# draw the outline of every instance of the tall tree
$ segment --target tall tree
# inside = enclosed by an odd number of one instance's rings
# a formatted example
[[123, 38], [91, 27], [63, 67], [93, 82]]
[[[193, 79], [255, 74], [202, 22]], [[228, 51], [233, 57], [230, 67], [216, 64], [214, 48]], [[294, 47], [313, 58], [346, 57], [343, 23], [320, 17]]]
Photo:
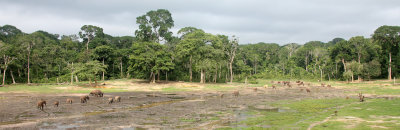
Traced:
[[396, 55], [397, 54], [399, 50], [400, 38], [400, 26], [390, 26], [384, 25], [375, 30], [374, 34], [372, 36], [373, 40], [377, 43], [381, 45], [383, 50], [387, 50], [384, 52], [387, 53], [389, 57], [388, 58], [388, 79], [391, 80], [392, 78], [392, 54]]
[[144, 78], [149, 75], [150, 83], [155, 83], [155, 78], [157, 73], [162, 70], [168, 70], [173, 68], [173, 64], [171, 59], [170, 58], [170, 54], [165, 51], [165, 47], [158, 43], [150, 42], [137, 42], [139, 43], [134, 43], [132, 47], [132, 55], [130, 55], [129, 59], [131, 60], [129, 61], [130, 65], [128, 69], [129, 72], [132, 73], [136, 74], [136, 77], [143, 78]]
[[223, 49], [225, 53], [228, 58], [229, 62], [228, 60], [229, 65], [230, 75], [230, 83], [234, 82], [233, 81], [233, 71], [232, 67], [238, 46], [239, 39], [236, 37], [234, 35], [230, 41], [225, 43], [224, 45], [223, 43]]
[[79, 33], [80, 38], [82, 38], [85, 42], [86, 40], [86, 49], [87, 53], [89, 49], [89, 44], [91, 40], [92, 40], [96, 37], [99, 36], [97, 37], [102, 37], [104, 36], [103, 29], [99, 27], [91, 25], [85, 25], [81, 27], [81, 31]]
[[22, 35], [23, 34], [21, 30], [20, 30], [14, 26], [10, 25], [3, 25], [5, 26], [0, 26], [0, 40], [5, 42], [9, 44], [12, 43], [14, 43], [17, 38], [15, 38], [19, 35]]
[[172, 36], [172, 31], [171, 33], [169, 29], [170, 29], [174, 26], [174, 22], [172, 18], [171, 14], [168, 10], [164, 9], [159, 9], [155, 11], [153, 10], [148, 12], [144, 15], [137, 17], [136, 23], [139, 24], [139, 29], [135, 31], [136, 38], [137, 38], [142, 41], [147, 42], [153, 42], [160, 43], [160, 41], [167, 41], [171, 40]]
[[[181, 39], [181, 40], [176, 47], [176, 50], [175, 48], [178, 57], [183, 58], [188, 60], [185, 61], [188, 61], [189, 75], [189, 81], [192, 82], [193, 68], [192, 70], [194, 59], [193, 57], [196, 57], [199, 53], [198, 47], [199, 48], [205, 45], [206, 34], [203, 30], [197, 29], [195, 29], [191, 27], [187, 27], [185, 28], [183, 28], [178, 31], [178, 34], [182, 34]], [[187, 30], [189, 30], [188, 28], [190, 28], [190, 31]]]
[[[105, 65], [105, 62], [109, 62], [114, 56], [114, 49], [109, 46], [105, 45], [101, 45], [103, 46], [99, 46], [95, 48], [94, 53], [95, 59], [96, 59], [102, 62], [103, 65]], [[104, 81], [105, 73], [105, 71], [103, 71], [102, 74], [102, 81]], [[107, 69], [106, 67], [105, 69]]]
[[15, 53], [13, 53], [14, 47], [11, 45], [7, 45], [4, 43], [0, 41], [0, 55], [3, 62], [3, 64], [4, 65], [0, 66], [3, 70], [3, 79], [2, 86], [6, 85], [5, 84], [6, 73], [8, 66], [12, 63], [15, 58]]
[[29, 84], [31, 83], [30, 78], [30, 67], [31, 61], [30, 63], [32, 51], [33, 50], [35, 45], [39, 44], [44, 42], [43, 35], [42, 33], [36, 32], [28, 35], [25, 35], [19, 39], [19, 41], [20, 47], [24, 48], [23, 50], [25, 49], [27, 60], [27, 83]]

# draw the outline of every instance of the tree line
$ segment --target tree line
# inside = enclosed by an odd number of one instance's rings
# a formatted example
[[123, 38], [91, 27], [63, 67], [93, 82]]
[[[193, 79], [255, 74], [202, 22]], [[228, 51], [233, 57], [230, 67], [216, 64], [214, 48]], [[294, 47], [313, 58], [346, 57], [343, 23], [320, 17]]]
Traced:
[[185, 27], [180, 29], [175, 36], [171, 31], [174, 23], [171, 13], [166, 9], [151, 10], [142, 16], [137, 17], [136, 22], [139, 27], [135, 32], [134, 36], [115, 37], [104, 33], [102, 28], [92, 25], [84, 25], [77, 34], [69, 35], [59, 35], [40, 30], [32, 33], [25, 33], [16, 27], [11, 25], [0, 26], [0, 76], [2, 80], [2, 85], [17, 83], [54, 83], [88, 81], [91, 85], [92, 81], [126, 78], [134, 78], [147, 79], [152, 83], [161, 80], [186, 81], [203, 83], [208, 82], [256, 82], [256, 78], [291, 79], [338, 80], [352, 81], [357, 80], [368, 80], [380, 78], [386, 78], [390, 80], [400, 74], [400, 55], [399, 51], [400, 37], [400, 27], [384, 25], [376, 29], [369, 38], [361, 36], [354, 36], [347, 40], [342, 38], [336, 38], [326, 43], [319, 41], [311, 41], [304, 44], [292, 43], [281, 46], [275, 43], [259, 43], [239, 44], [239, 37], [208, 33], [201, 29], [193, 27]]

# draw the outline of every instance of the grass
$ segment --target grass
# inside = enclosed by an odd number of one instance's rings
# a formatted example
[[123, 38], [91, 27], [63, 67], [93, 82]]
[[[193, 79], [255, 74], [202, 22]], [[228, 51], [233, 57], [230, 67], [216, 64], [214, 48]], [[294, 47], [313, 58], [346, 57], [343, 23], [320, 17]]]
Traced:
[[177, 92], [184, 91], [188, 91], [189, 89], [182, 88], [178, 88], [173, 86], [169, 87], [163, 88], [161, 90], [164, 92]]
[[[308, 100], [296, 101], [282, 101], [266, 104], [267, 105], [282, 108], [290, 108], [291, 111], [281, 112], [253, 111], [247, 113], [257, 116], [248, 119], [238, 123], [249, 127], [243, 128], [244, 129], [267, 129], [259, 126], [268, 126], [268, 129], [306, 129], [313, 123], [321, 121], [330, 116], [332, 117], [326, 122], [315, 126], [313, 129], [321, 130], [352, 129], [393, 129], [400, 128], [400, 99], [387, 100], [385, 99], [369, 99], [365, 102], [359, 102], [355, 99], [306, 99]], [[348, 117], [354, 118], [356, 120], [343, 120]], [[338, 112], [338, 116], [334, 116], [333, 114], [336, 109]], [[222, 129], [235, 129], [233, 128], [227, 127]]]
[[182, 122], [195, 122], [197, 120], [193, 118], [180, 118], [179, 120]]
[[[336, 128], [359, 129], [377, 129], [381, 128], [394, 129], [400, 128], [400, 110], [399, 112], [400, 104], [400, 99], [387, 100], [385, 99], [370, 99], [365, 102], [356, 104], [353, 104], [349, 106], [339, 110], [338, 116], [334, 118], [330, 121], [322, 124], [316, 127], [316, 129], [328, 129], [326, 128], [332, 129]], [[335, 121], [340, 119], [344, 119], [346, 117], [354, 117], [354, 120], [340, 121]], [[370, 127], [372, 126], [379, 126], [377, 127]]]
[[0, 92], [20, 92], [39, 93], [88, 93], [94, 89], [99, 89], [103, 91], [104, 92], [123, 92], [127, 90], [116, 88], [84, 88], [67, 85], [63, 85], [45, 84], [35, 85], [21, 84], [17, 84], [15, 85], [8, 85], [4, 87], [0, 87]]
[[[258, 117], [250, 118], [247, 120], [240, 123], [250, 126], [271, 126], [272, 129], [279, 129], [277, 128], [289, 129], [294, 128], [305, 129], [313, 122], [321, 120], [333, 113], [336, 109], [335, 107], [350, 103], [355, 101], [341, 99], [306, 99], [308, 100], [296, 101], [281, 101], [273, 103], [267, 105], [276, 107], [281, 108], [290, 108], [290, 111], [280, 112], [273, 112], [261, 111], [257, 112]], [[249, 127], [248, 129], [257, 129], [257, 127]]]
[[219, 91], [225, 91], [235, 89], [235, 87], [229, 87], [217, 85], [207, 85], [205, 88], [205, 89]]

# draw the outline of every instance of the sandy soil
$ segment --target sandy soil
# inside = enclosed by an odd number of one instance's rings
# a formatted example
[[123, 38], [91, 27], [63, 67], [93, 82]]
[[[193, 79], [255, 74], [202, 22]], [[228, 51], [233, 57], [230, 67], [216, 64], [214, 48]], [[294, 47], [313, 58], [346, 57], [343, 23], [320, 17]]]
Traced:
[[[79, 96], [87, 94], [44, 94], [22, 93], [0, 93], [0, 129], [127, 129], [125, 128], [144, 129], [211, 129], [228, 126], [247, 118], [244, 113], [253, 106], [261, 105], [270, 102], [280, 100], [300, 100], [310, 98], [321, 98], [344, 97], [348, 96], [343, 92], [348, 90], [335, 88], [309, 87], [312, 93], [308, 93], [304, 90], [300, 91], [302, 87], [297, 86], [292, 88], [280, 87], [276, 89], [260, 87], [255, 92], [252, 88], [238, 87], [240, 93], [237, 98], [231, 93], [234, 91], [207, 91], [201, 90], [169, 93], [161, 92], [140, 91], [115, 93], [105, 93], [104, 97], [93, 97], [92, 95], [87, 103], [80, 103]], [[107, 104], [107, 98], [116, 96], [122, 96], [122, 101], [111, 104]], [[42, 112], [35, 105], [41, 99], [47, 100], [47, 105]], [[174, 85], [193, 86], [193, 84], [180, 83], [173, 83]], [[65, 102], [68, 97], [73, 99], [72, 105]], [[54, 101], [60, 101], [60, 107], [53, 106]], [[164, 84], [157, 87], [171, 86], [171, 84]], [[202, 87], [199, 84], [196, 88]], [[221, 98], [221, 94], [225, 95]]]

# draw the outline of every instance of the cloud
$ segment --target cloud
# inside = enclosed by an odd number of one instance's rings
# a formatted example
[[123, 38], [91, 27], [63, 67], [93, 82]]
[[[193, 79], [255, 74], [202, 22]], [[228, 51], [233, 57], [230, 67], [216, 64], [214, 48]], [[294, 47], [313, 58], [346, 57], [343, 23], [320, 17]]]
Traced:
[[212, 0], [193, 1], [181, 0], [148, 0], [144, 1], [134, 0], [118, 0], [114, 1], [102, 0], [39, 0], [35, 1], [29, 0], [5, 0], [0, 2], [1, 7], [0, 10], [0, 25], [8, 24], [15, 25], [23, 31], [29, 33], [38, 30], [44, 30], [53, 33], [68, 35], [78, 33], [81, 26], [88, 24], [96, 25], [103, 28], [105, 33], [117, 36], [129, 35], [133, 37], [135, 29], [137, 29], [136, 21], [136, 17], [142, 15], [151, 10], [155, 10], [160, 8], [167, 9], [171, 12], [175, 22], [175, 26], [172, 30], [176, 31], [183, 27], [192, 26], [202, 29], [207, 32], [215, 34], [224, 34], [229, 36], [234, 35], [240, 37], [240, 44], [261, 42], [285, 44], [293, 42], [303, 44], [308, 41], [317, 40], [327, 42], [336, 37], [348, 38], [359, 35], [369, 37], [377, 27], [384, 25], [396, 25], [400, 19], [400, 1], [396, 0], [383, 0], [379, 1], [373, 0], [338, 0], [334, 1], [330, 0], [267, 0], [263, 1], [255, 0], [220, 0], [216, 1]]

